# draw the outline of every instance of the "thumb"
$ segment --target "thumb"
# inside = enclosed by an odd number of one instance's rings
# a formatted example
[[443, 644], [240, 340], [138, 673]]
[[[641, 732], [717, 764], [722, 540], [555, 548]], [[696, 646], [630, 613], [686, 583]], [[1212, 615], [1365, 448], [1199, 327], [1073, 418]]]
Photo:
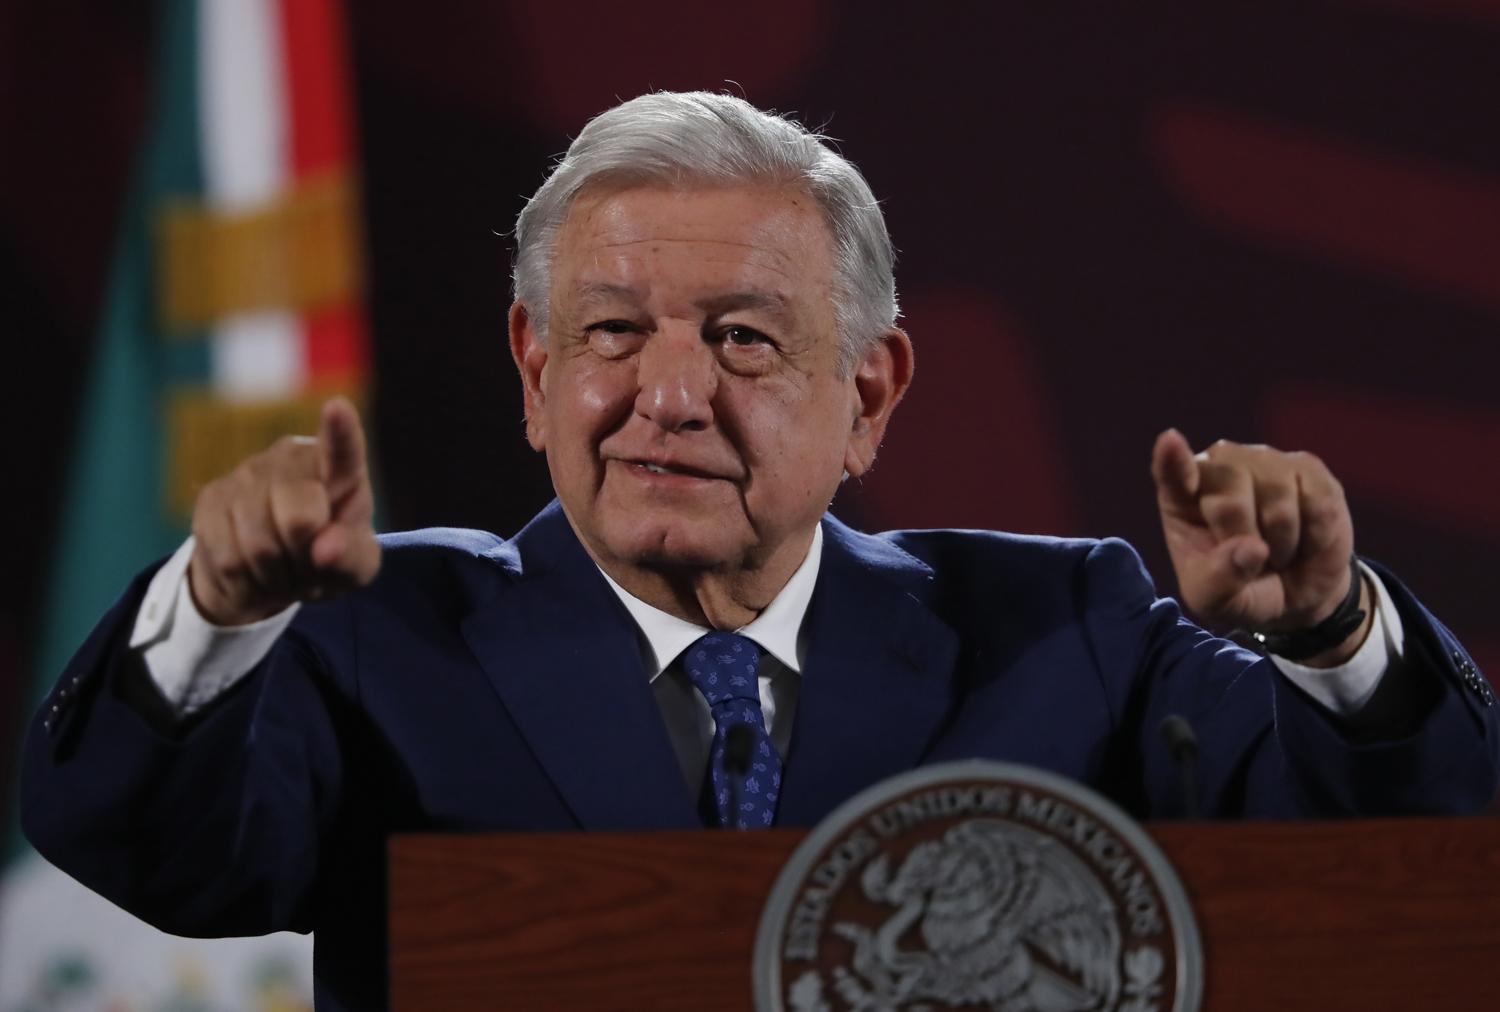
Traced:
[[335, 397], [325, 403], [322, 410], [321, 425], [317, 440], [322, 458], [322, 474], [335, 517], [344, 501], [366, 483], [366, 440], [357, 411], [349, 401], [342, 397]]
[[1273, 576], [1268, 582], [1265, 565], [1269, 555], [1269, 545], [1254, 535], [1241, 535], [1226, 539], [1194, 557], [1178, 569], [1179, 586], [1184, 601], [1192, 611], [1212, 621], [1236, 624], [1251, 618], [1264, 618], [1263, 612], [1275, 614], [1275, 603], [1263, 599], [1272, 589], [1267, 583], [1279, 585]]
[[1158, 497], [1161, 507], [1179, 514], [1196, 514], [1200, 477], [1198, 466], [1186, 438], [1176, 428], [1169, 428], [1159, 435], [1153, 448], [1151, 469], [1158, 491]]
[[320, 532], [311, 545], [311, 557], [314, 564], [333, 585], [341, 587], [362, 586], [372, 580], [380, 569], [381, 549], [373, 530], [366, 526], [354, 527], [331, 523]]

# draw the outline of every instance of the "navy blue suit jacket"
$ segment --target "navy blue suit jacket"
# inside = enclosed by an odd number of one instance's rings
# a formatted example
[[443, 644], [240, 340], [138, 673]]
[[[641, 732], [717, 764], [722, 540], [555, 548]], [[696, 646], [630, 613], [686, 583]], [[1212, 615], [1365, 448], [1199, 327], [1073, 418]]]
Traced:
[[[40, 852], [83, 882], [143, 918], [180, 935], [230, 935], [314, 928], [320, 1010], [384, 1007], [384, 841], [391, 832], [421, 830], [649, 830], [700, 825], [641, 663], [635, 627], [554, 504], [510, 542], [476, 531], [432, 530], [386, 537], [383, 570], [368, 588], [335, 602], [304, 607], [266, 661], [188, 726], [167, 727], [140, 704], [141, 662], [125, 645], [150, 572], [141, 575], [78, 653], [32, 726], [25, 758], [22, 825]], [[947, 530], [862, 536], [828, 517], [802, 681], [777, 817], [779, 826], [810, 826], [857, 790], [919, 764], [981, 756], [1045, 767], [1098, 787], [1143, 818], [1180, 812], [1178, 776], [1154, 729], [1169, 712], [1185, 715], [1203, 743], [1198, 772], [1204, 810], [1222, 817], [1474, 812], [1496, 793], [1498, 710], [1464, 685], [1461, 646], [1391, 578], [1383, 574], [1405, 617], [1409, 657], [1429, 671], [1430, 689], [1410, 735], [1363, 745], [1264, 661], [1185, 622], [1172, 601], [1158, 599], [1135, 553], [1121, 541], [1066, 540]]]

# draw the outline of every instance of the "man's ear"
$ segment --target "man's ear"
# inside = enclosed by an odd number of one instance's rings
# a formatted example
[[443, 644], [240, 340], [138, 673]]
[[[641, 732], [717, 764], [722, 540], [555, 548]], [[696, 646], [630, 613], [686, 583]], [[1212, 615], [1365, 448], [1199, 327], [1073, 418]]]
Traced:
[[914, 353], [908, 334], [893, 326], [856, 367], [852, 378], [855, 396], [855, 415], [846, 452], [845, 469], [851, 477], [863, 474], [872, 464], [892, 412], [910, 385], [914, 370]]
[[544, 406], [545, 398], [545, 379], [544, 372], [548, 354], [537, 333], [530, 313], [525, 304], [518, 300], [511, 307], [509, 318], [509, 332], [512, 355], [518, 369], [523, 387], [524, 407], [527, 423], [527, 438], [534, 450], [545, 451], [546, 434]]

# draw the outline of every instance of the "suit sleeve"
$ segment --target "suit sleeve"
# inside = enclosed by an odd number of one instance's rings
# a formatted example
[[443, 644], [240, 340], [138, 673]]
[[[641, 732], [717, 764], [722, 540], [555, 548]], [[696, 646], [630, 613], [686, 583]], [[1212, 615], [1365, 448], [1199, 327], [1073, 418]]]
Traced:
[[[22, 829], [43, 856], [119, 906], [167, 932], [192, 936], [241, 935], [311, 928], [311, 893], [320, 860], [320, 839], [336, 811], [344, 777], [334, 718], [339, 691], [308, 636], [294, 630], [283, 635], [271, 652], [246, 678], [204, 711], [182, 722], [167, 707], [155, 712], [141, 694], [152, 686], [138, 651], [128, 648], [131, 626], [153, 571], [137, 579], [96, 628], [67, 668], [29, 727], [23, 760], [21, 802]], [[338, 608], [323, 612], [321, 635], [339, 636]]]
[[1200, 749], [1196, 770], [1203, 813], [1219, 817], [1318, 817], [1465, 814], [1483, 810], [1500, 784], [1500, 724], [1493, 695], [1456, 639], [1386, 570], [1376, 569], [1394, 598], [1407, 633], [1406, 662], [1401, 679], [1381, 688], [1370, 702], [1381, 721], [1339, 719], [1284, 678], [1269, 659], [1209, 634], [1187, 620], [1173, 600], [1158, 598], [1137, 555], [1126, 543], [1109, 539], [1091, 549], [1084, 564], [1087, 630], [1118, 720], [1119, 755], [1130, 757], [1133, 805], [1156, 817], [1182, 814], [1180, 773], [1157, 734], [1162, 719], [1174, 713], [1185, 717], [1196, 731]]

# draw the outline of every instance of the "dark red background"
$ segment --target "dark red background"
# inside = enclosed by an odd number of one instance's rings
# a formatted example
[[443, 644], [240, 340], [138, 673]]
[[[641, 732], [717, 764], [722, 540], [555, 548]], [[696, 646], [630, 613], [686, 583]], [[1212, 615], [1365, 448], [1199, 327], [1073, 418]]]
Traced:
[[[1356, 514], [1359, 549], [1392, 565], [1470, 645], [1482, 665], [1500, 670], [1500, 391], [1500, 0], [1235, 0], [1138, 3], [635, 0], [351, 0], [365, 175], [378, 389], [374, 417], [391, 528], [468, 524], [510, 534], [551, 496], [543, 466], [522, 440], [520, 399], [504, 343], [510, 225], [522, 201], [589, 114], [648, 88], [729, 88], [827, 129], [871, 179], [901, 252], [897, 278], [918, 353], [918, 379], [871, 477], [842, 493], [835, 512], [862, 527], [961, 525], [1129, 538], [1167, 591], [1172, 588], [1146, 463], [1155, 433], [1176, 424], [1198, 445], [1220, 436], [1317, 450], [1346, 482]], [[90, 351], [112, 234], [145, 110], [153, 5], [145, 0], [0, 0], [0, 421], [8, 476], [0, 497], [0, 726], [13, 727], [50, 552], [82, 372]]]

